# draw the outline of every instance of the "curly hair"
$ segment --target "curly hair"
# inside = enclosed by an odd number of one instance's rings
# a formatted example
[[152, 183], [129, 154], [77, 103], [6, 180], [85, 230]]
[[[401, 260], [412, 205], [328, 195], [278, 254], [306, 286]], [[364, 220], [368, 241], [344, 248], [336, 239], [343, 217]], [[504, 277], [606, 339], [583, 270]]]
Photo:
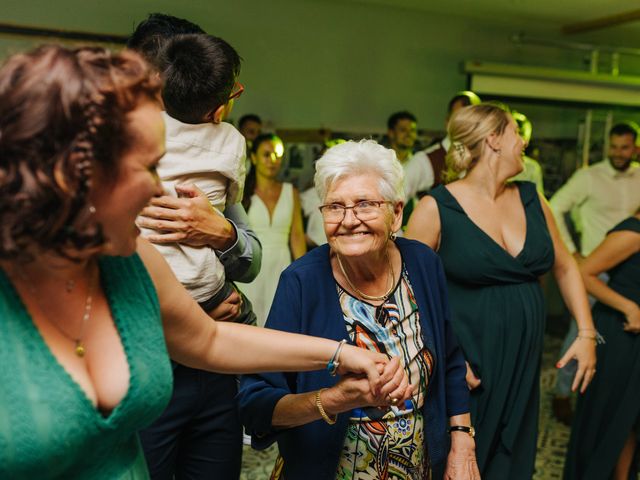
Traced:
[[68, 49], [58, 46], [44, 46], [32, 51], [12, 56], [0, 70], [0, 259], [30, 260], [35, 250], [52, 252], [68, 258], [75, 257], [71, 253], [100, 247], [104, 242], [102, 230], [93, 217], [89, 197], [94, 170], [101, 172], [101, 181], [115, 182], [119, 169], [119, 157], [131, 146], [133, 139], [128, 129], [126, 116], [145, 98], [154, 101], [159, 97], [160, 81], [150, 75], [147, 64], [134, 52], [112, 53], [103, 48], [91, 47]]

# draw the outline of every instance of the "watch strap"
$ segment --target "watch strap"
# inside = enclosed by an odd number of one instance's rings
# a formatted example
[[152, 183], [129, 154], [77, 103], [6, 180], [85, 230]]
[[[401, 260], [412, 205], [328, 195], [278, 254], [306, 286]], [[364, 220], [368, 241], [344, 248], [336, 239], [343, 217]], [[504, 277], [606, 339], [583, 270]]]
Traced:
[[473, 438], [474, 436], [475, 438], [475, 431], [474, 427], [470, 426], [466, 426], [456, 425], [457, 426], [452, 426], [448, 427], [447, 431], [449, 434], [452, 432], [458, 431], [466, 433]]

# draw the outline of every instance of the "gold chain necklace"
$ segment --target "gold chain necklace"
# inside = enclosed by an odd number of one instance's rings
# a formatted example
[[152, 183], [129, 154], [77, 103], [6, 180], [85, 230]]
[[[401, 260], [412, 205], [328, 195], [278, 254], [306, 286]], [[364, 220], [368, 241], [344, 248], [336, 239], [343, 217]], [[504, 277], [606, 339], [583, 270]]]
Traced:
[[354, 291], [357, 295], [366, 300], [377, 301], [383, 301], [387, 300], [395, 288], [395, 276], [391, 260], [389, 255], [387, 251], [387, 258], [390, 271], [390, 288], [384, 295], [380, 296], [374, 296], [366, 294], [358, 289], [349, 278], [341, 261], [338, 253], [336, 253], [336, 258], [341, 271], [350, 288]]
[[[86, 349], [83, 340], [86, 326], [91, 316], [93, 291], [95, 284], [92, 274], [91, 267], [89, 267], [89, 272], [87, 276], [89, 279], [89, 283], [81, 324], [80, 334], [77, 338], [70, 335], [65, 331], [56, 323], [48, 319], [44, 313], [45, 310], [40, 303], [39, 297], [33, 284], [27, 278], [22, 270], [17, 269], [17, 273], [30, 292], [33, 296], [36, 304], [41, 313], [56, 330], [66, 338], [74, 343], [74, 353], [81, 358], [85, 357]], [[67, 283], [64, 288], [69, 292], [69, 284]], [[75, 287], [75, 281], [72, 286]]]

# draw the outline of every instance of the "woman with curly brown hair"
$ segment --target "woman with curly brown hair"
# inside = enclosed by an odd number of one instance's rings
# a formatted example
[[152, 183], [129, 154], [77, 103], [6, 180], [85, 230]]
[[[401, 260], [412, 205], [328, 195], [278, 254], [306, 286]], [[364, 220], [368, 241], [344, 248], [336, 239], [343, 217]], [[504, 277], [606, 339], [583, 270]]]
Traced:
[[136, 432], [160, 414], [171, 394], [171, 373], [167, 354], [178, 362], [195, 368], [227, 372], [321, 369], [329, 362], [332, 371], [366, 373], [373, 392], [383, 398], [398, 396], [408, 388], [398, 360], [335, 342], [211, 320], [194, 302], [153, 247], [139, 238], [135, 218], [152, 197], [162, 192], [154, 168], [164, 153], [164, 124], [156, 100], [159, 89], [142, 60], [133, 53], [112, 54], [98, 47], [69, 50], [59, 47], [45, 47], [12, 57], [0, 71], [0, 365], [0, 478], [148, 478]]

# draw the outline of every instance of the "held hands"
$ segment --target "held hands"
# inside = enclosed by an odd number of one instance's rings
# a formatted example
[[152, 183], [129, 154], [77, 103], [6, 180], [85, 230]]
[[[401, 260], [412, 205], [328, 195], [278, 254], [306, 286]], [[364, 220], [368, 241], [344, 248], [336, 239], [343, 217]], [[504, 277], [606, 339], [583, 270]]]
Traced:
[[236, 234], [233, 225], [212, 206], [204, 193], [193, 184], [184, 184], [174, 187], [180, 198], [176, 198], [169, 196], [154, 197], [146, 208], [142, 212], [137, 221], [138, 226], [154, 230], [158, 233], [146, 236], [148, 240], [153, 243], [163, 244], [176, 242], [196, 247], [207, 246], [220, 250], [224, 250], [232, 246], [236, 239]]
[[[404, 401], [407, 389], [411, 389], [406, 376], [398, 358], [389, 359], [386, 355], [346, 344], [340, 354], [340, 364], [337, 373], [341, 375], [349, 373], [360, 374], [360, 377], [341, 379], [339, 383], [343, 381], [367, 379], [369, 392], [379, 401], [387, 397], [389, 404], [395, 397], [397, 402]], [[360, 383], [346, 385], [350, 388], [361, 389]]]
[[591, 336], [583, 335], [579, 332], [578, 336], [563, 356], [556, 365], [557, 368], [563, 368], [572, 358], [578, 361], [578, 367], [571, 389], [575, 392], [580, 386], [580, 393], [584, 393], [587, 387], [592, 380], [596, 371], [595, 367], [596, 363], [596, 347], [595, 330], [588, 332], [593, 335], [593, 340]]
[[409, 382], [398, 357], [394, 357], [385, 364], [387, 365], [378, 364], [378, 370], [380, 374], [381, 386], [378, 393], [373, 392], [369, 381], [365, 375], [359, 374], [348, 374], [342, 376], [336, 385], [322, 392], [322, 402], [328, 412], [335, 414], [351, 410], [357, 407], [370, 406], [386, 407], [393, 405], [401, 405], [413, 395], [413, 386]]

